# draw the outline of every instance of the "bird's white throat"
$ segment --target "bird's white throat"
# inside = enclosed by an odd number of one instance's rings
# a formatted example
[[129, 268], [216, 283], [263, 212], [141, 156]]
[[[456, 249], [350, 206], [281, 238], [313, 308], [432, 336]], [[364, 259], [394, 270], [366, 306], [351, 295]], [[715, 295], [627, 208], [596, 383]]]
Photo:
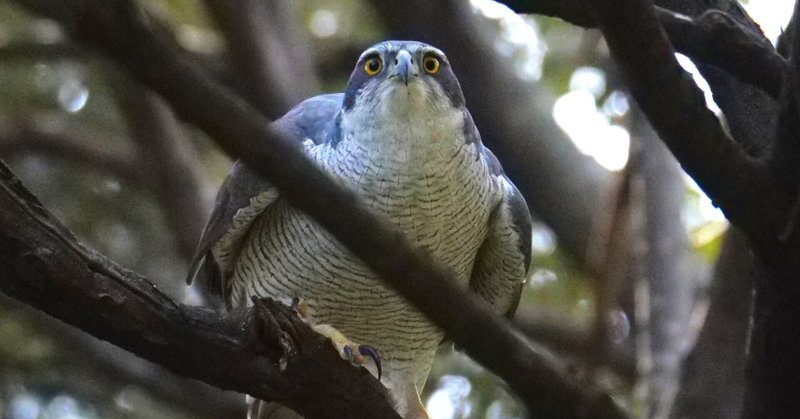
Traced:
[[433, 87], [423, 82], [415, 82], [405, 86], [399, 83], [385, 83], [378, 94], [374, 96], [377, 100], [356, 102], [354, 107], [342, 115], [341, 126], [342, 143], [347, 149], [354, 146], [370, 149], [380, 149], [382, 153], [401, 153], [413, 157], [436, 151], [449, 152], [461, 147], [466, 143], [463, 134], [464, 112], [452, 106], [443, 92], [434, 91], [439, 86]]

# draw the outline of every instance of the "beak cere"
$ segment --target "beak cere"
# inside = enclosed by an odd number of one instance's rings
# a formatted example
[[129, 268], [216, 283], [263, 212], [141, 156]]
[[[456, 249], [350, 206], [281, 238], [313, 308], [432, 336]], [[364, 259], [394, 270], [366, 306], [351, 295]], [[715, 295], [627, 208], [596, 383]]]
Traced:
[[396, 55], [394, 68], [393, 75], [399, 77], [403, 82], [407, 87], [409, 79], [412, 74], [413, 69], [412, 58], [409, 52], [405, 50], [401, 50]]

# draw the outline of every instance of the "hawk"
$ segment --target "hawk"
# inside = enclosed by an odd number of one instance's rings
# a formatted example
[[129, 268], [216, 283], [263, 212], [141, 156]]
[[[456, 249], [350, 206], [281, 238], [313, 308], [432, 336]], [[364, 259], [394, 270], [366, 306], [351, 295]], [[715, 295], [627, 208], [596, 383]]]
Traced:
[[[356, 191], [361, 200], [452, 271], [459, 283], [484, 299], [500, 314], [513, 315], [530, 265], [531, 223], [526, 201], [504, 173], [497, 159], [482, 143], [451, 65], [442, 51], [425, 43], [410, 41], [386, 41], [370, 47], [360, 56], [344, 93], [316, 96], [299, 104], [273, 124], [283, 134], [298, 139], [308, 157], [343, 186]], [[301, 301], [314, 329], [330, 337], [337, 349], [351, 361], [362, 363], [367, 355], [376, 362], [363, 364], [389, 389], [398, 412], [405, 418], [427, 418], [419, 395], [427, 379], [438, 345], [443, 341], [444, 332], [383, 281], [310, 217], [290, 205], [280, 192], [242, 163], [237, 161], [224, 181], [200, 242], [190, 275], [206, 292], [222, 298], [228, 308], [251, 304], [251, 296]], [[291, 417], [292, 412], [275, 404], [251, 401], [252, 417]]]

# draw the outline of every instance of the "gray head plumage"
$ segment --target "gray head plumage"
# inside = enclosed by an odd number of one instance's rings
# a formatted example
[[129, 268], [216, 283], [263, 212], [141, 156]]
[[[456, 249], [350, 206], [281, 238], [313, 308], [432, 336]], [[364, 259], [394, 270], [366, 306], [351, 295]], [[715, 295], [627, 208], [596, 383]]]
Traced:
[[357, 105], [372, 106], [361, 102], [366, 101], [375, 102], [386, 99], [386, 95], [398, 92], [397, 86], [404, 85], [405, 93], [425, 95], [425, 99], [438, 109], [445, 106], [460, 109], [464, 107], [464, 97], [460, 86], [444, 53], [431, 45], [414, 41], [385, 41], [368, 48], [360, 57], [349, 80], [343, 104], [343, 111], [347, 112]]

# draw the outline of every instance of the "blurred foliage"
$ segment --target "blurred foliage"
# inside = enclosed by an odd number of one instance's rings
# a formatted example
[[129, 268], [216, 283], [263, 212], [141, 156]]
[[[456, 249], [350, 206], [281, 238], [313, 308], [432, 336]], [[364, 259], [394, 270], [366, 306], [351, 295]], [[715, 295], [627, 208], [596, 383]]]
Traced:
[[[37, 47], [58, 45], [65, 40], [58, 27], [2, 2], [0, 12], [0, 122], [35, 124], [43, 129], [76, 134], [59, 139], [113, 151], [132, 160], [137, 157], [111, 86], [124, 76], [102, 59], [39, 53]], [[67, 161], [45, 154], [31, 153], [8, 161], [15, 173], [82, 241], [127, 267], [145, 274], [178, 299], [184, 296], [183, 276], [187, 264], [174, 249], [174, 236], [153, 196], [141, 185], [97, 171], [90, 162]], [[0, 298], [0, 413], [7, 418], [175, 418], [192, 416], [182, 406], [165, 404], [143, 389], [119, 384], [108, 370], [92, 368], [91, 360], [81, 359], [81, 350], [50, 334], [64, 325], [32, 320], [31, 313]], [[321, 74], [325, 91], [342, 90], [359, 51], [386, 36], [377, 15], [361, 1], [302, 0], [294, 3], [312, 39], [312, 54], [331, 71]], [[434, 418], [524, 417], [524, 412], [495, 377], [460, 353], [444, 348], [435, 365], [424, 394]], [[595, 303], [590, 278], [558, 248], [552, 233], [543, 232], [546, 244], [536, 252], [532, 278], [524, 289], [522, 305], [546, 306], [584, 322], [590, 322]], [[533, 25], [545, 53], [539, 86], [557, 96], [567, 92], [574, 67], [587, 64], [580, 49], [585, 31], [556, 19], [536, 17]], [[195, 41], [219, 39], [211, 20], [198, 0], [143, 0], [151, 12], [171, 25], [189, 50]], [[210, 201], [231, 163], [203, 134], [187, 126], [186, 131], [198, 153], [205, 177], [204, 195]], [[698, 253], [708, 262], [713, 261], [719, 249], [722, 228], [712, 231], [699, 224], [693, 231], [704, 238], [697, 241]], [[4, 46], [30, 44], [22, 54], [2, 55]], [[689, 207], [699, 199], [696, 192], [688, 191]], [[516, 53], [523, 47], [511, 45]], [[532, 60], [529, 52], [521, 57]]]

